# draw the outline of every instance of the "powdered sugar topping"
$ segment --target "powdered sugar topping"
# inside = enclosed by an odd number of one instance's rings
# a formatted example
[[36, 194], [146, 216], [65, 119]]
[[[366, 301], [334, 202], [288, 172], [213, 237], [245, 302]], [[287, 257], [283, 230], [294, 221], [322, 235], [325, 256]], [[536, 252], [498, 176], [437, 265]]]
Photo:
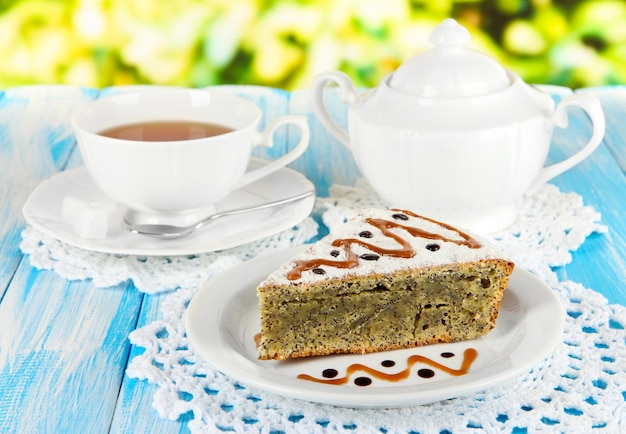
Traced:
[[398, 270], [441, 266], [452, 263], [461, 263], [489, 259], [502, 258], [502, 254], [483, 238], [447, 225], [415, 214], [409, 211], [382, 209], [364, 209], [357, 216], [299, 254], [268, 277], [266, 283], [277, 284], [295, 283], [300, 284], [315, 283], [326, 279], [348, 275], [387, 274]]

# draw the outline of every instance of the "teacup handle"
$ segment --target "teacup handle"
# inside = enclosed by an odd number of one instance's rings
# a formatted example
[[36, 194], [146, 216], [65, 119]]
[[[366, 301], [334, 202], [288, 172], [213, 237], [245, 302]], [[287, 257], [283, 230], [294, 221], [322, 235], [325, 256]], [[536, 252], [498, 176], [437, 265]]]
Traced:
[[582, 149], [572, 156], [562, 161], [543, 168], [531, 187], [536, 187], [546, 182], [576, 165], [589, 156], [600, 144], [604, 136], [606, 127], [604, 114], [599, 100], [591, 95], [575, 94], [564, 99], [557, 107], [553, 115], [555, 126], [562, 128], [566, 128], [568, 124], [567, 106], [577, 106], [583, 109], [589, 116], [591, 120], [593, 130], [591, 138], [588, 142]]
[[287, 115], [278, 118], [269, 123], [269, 124], [262, 133], [258, 133], [254, 141], [253, 146], [264, 145], [262, 146], [273, 147], [273, 137], [276, 130], [283, 125], [291, 124], [297, 126], [300, 131], [300, 140], [296, 147], [288, 153], [260, 168], [245, 173], [235, 188], [242, 187], [268, 175], [292, 162], [302, 155], [307, 148], [310, 140], [310, 130], [305, 116]]
[[324, 93], [324, 89], [329, 82], [333, 82], [338, 85], [342, 93], [342, 101], [349, 104], [353, 103], [357, 96], [353, 83], [347, 74], [337, 71], [333, 71], [320, 74], [316, 77], [313, 88], [313, 108], [316, 115], [324, 127], [338, 140], [349, 149], [351, 148], [348, 133], [340, 127], [330, 115], [325, 106], [323, 97]]

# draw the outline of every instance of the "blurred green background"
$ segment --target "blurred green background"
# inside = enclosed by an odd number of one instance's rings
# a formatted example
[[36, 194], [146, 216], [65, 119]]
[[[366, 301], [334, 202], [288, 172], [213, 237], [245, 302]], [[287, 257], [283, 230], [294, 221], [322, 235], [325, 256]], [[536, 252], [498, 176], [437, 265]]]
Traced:
[[358, 86], [375, 86], [381, 78], [410, 57], [428, 48], [428, 32], [444, 18], [454, 17], [471, 31], [472, 47], [489, 54], [530, 82], [563, 85], [574, 88], [626, 82], [626, 4], [622, 1], [526, 0], [282, 0], [67, 0], [0, 0], [0, 88], [37, 83], [63, 83], [97, 87], [141, 83], [167, 84], [197, 87], [215, 84], [256, 84], [291, 89], [310, 87], [316, 74], [331, 69], [340, 69], [349, 74]]

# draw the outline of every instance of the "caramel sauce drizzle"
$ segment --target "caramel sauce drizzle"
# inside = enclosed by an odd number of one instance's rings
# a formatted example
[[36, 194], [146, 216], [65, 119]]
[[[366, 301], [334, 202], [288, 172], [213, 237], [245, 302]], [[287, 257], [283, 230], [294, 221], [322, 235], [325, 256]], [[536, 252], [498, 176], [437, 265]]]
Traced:
[[314, 377], [307, 374], [299, 374], [297, 378], [303, 380], [326, 384], [337, 385], [342, 385], [347, 383], [354, 372], [364, 372], [375, 378], [391, 382], [398, 382], [406, 379], [410, 376], [412, 367], [418, 363], [422, 363], [454, 376], [459, 376], [467, 374], [471, 366], [477, 357], [478, 353], [474, 348], [469, 348], [464, 351], [462, 364], [460, 369], [453, 369], [424, 356], [418, 355], [412, 355], [407, 358], [407, 367], [402, 371], [392, 374], [383, 372], [362, 364], [356, 363], [348, 366], [345, 377], [327, 379]]
[[451, 242], [459, 245], [463, 245], [473, 249], [482, 247], [479, 242], [467, 234], [449, 225], [414, 213], [406, 210], [391, 209], [398, 212], [436, 224], [446, 229], [457, 233], [463, 239], [459, 240], [451, 239], [441, 235], [414, 227], [401, 224], [397, 222], [382, 219], [366, 218], [366, 222], [380, 230], [385, 237], [395, 240], [402, 247], [398, 249], [385, 249], [356, 238], [338, 239], [332, 242], [332, 247], [341, 247], [346, 255], [346, 260], [330, 260], [322, 258], [296, 261], [295, 265], [287, 275], [287, 280], [296, 280], [300, 278], [303, 272], [316, 268], [323, 265], [346, 269], [358, 267], [359, 257], [352, 251], [351, 246], [357, 244], [373, 252], [383, 255], [401, 258], [412, 258], [416, 253], [407, 240], [400, 235], [393, 233], [389, 229], [398, 228], [403, 229], [414, 237]]

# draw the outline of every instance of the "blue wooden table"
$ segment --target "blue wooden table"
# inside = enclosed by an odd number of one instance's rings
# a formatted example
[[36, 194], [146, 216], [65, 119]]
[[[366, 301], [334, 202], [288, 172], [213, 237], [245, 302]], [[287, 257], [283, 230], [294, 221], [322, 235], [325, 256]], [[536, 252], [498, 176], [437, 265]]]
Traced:
[[[158, 318], [162, 295], [146, 295], [136, 290], [130, 282], [107, 288], [98, 288], [90, 281], [67, 281], [55, 272], [35, 269], [20, 249], [20, 234], [26, 226], [20, 210], [32, 190], [42, 181], [58, 172], [82, 165], [69, 122], [70, 113], [83, 103], [121, 89], [98, 90], [63, 86], [36, 86], [4, 90], [0, 95], [0, 427], [0, 432], [75, 432], [92, 433], [119, 432], [188, 432], [187, 421], [169, 421], [159, 417], [151, 405], [154, 388], [149, 383], [127, 377], [125, 370], [130, 358], [140, 350], [130, 344], [128, 337], [133, 330]], [[587, 204], [599, 211], [608, 230], [606, 234], [592, 234], [575, 253], [571, 263], [556, 270], [561, 279], [574, 281], [603, 294], [610, 303], [626, 305], [626, 122], [626, 87], [608, 87], [583, 90], [596, 94], [601, 100], [607, 119], [607, 133], [603, 142], [590, 158], [553, 181], [562, 191], [578, 192]], [[307, 90], [291, 92], [255, 87], [230, 87], [226, 89], [257, 102], [265, 112], [264, 122], [288, 112], [307, 115], [312, 131], [312, 144], [303, 157], [291, 165], [315, 183], [319, 195], [325, 196], [333, 183], [351, 185], [359, 175], [351, 154], [326, 133], [311, 112], [311, 94]], [[582, 145], [589, 127], [585, 116], [574, 114], [569, 130], [556, 132], [550, 159], [555, 161]], [[287, 143], [279, 141], [275, 149], [257, 152], [258, 156], [271, 158], [283, 152]]]

